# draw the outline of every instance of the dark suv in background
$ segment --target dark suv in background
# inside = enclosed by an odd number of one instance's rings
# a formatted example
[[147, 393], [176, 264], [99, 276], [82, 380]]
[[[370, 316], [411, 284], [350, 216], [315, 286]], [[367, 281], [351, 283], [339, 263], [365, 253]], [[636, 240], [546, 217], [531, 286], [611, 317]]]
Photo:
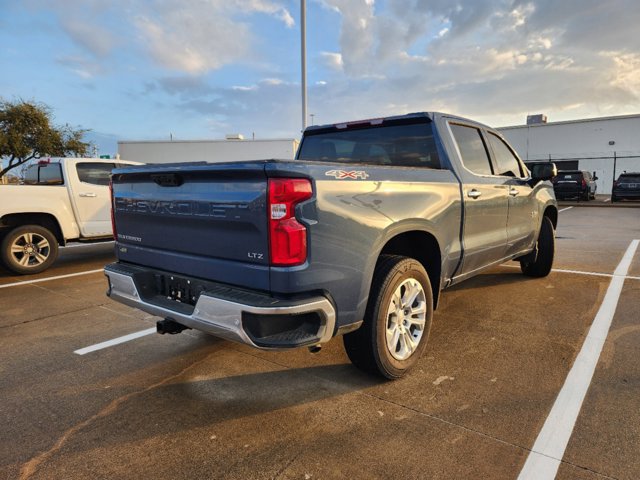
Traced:
[[555, 195], [558, 200], [570, 198], [576, 198], [587, 201], [595, 198], [597, 186], [595, 181], [599, 178], [595, 175], [595, 171], [593, 175], [587, 171], [573, 170], [561, 170], [552, 180]]
[[612, 192], [611, 201], [614, 202], [624, 199], [640, 200], [640, 172], [635, 172], [629, 173], [625, 172], [620, 175], [614, 183]]

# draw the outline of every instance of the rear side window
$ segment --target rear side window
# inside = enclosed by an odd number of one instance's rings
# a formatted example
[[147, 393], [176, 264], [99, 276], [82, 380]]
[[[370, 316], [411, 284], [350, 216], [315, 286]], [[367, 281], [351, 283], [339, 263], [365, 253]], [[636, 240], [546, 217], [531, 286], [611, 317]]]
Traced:
[[519, 162], [513, 153], [503, 140], [489, 131], [488, 138], [497, 162], [497, 175], [517, 177], [521, 177], [522, 173]]
[[64, 184], [61, 167], [60, 163], [49, 163], [45, 164], [32, 165], [25, 173], [24, 182], [25, 185], [60, 185]]
[[431, 123], [419, 123], [418, 124], [396, 125], [354, 129], [334, 130], [318, 133], [310, 133], [304, 137], [297, 160], [316, 160], [343, 163], [363, 163], [368, 164], [428, 168], [437, 169], [441, 168]]
[[76, 165], [77, 174], [81, 182], [90, 183], [90, 184], [106, 186], [109, 184], [111, 172], [115, 167], [114, 163], [83, 162]]
[[451, 129], [461, 155], [464, 166], [469, 170], [477, 174], [484, 175], [492, 175], [492, 171], [491, 166], [485, 145], [479, 130], [477, 128], [454, 124], [450, 124]]

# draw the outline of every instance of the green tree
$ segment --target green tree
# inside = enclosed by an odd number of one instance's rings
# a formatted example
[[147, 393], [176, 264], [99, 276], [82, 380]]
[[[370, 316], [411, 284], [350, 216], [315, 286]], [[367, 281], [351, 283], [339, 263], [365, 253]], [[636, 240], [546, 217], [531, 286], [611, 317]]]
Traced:
[[51, 110], [48, 106], [38, 103], [18, 100], [16, 101], [0, 101], [0, 157], [8, 160], [8, 166], [3, 169], [0, 163], [0, 178], [9, 171], [31, 160], [40, 158], [44, 156], [62, 157], [73, 156], [85, 156], [90, 145], [82, 141], [83, 136], [88, 130], [72, 128], [69, 124], [60, 127], [52, 125], [52, 115]]

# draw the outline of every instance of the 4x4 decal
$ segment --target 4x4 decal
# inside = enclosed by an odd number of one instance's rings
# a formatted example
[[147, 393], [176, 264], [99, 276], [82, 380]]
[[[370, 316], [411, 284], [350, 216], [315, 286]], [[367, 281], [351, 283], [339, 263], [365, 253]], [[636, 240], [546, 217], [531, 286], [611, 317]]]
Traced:
[[326, 176], [332, 176], [338, 179], [365, 179], [369, 177], [369, 174], [366, 173], [366, 171], [356, 171], [334, 170], [330, 170], [325, 173]]

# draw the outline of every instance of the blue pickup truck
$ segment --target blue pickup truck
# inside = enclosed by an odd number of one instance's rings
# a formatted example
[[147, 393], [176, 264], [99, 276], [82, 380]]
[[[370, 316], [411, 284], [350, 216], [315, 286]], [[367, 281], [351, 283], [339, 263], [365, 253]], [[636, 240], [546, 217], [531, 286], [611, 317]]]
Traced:
[[536, 277], [548, 275], [552, 267], [558, 210], [550, 180], [556, 172], [554, 164], [538, 165], [531, 173], [497, 131], [474, 121], [439, 113], [420, 113], [306, 128], [295, 160], [266, 160], [215, 164], [201, 163], [144, 166], [114, 170], [112, 177], [113, 224], [118, 262], [105, 266], [110, 298], [164, 318], [158, 322], [158, 333], [177, 333], [188, 327], [263, 349], [283, 349], [306, 346], [313, 350], [341, 334], [349, 358], [359, 368], [391, 379], [401, 377], [417, 362], [426, 346], [433, 314], [442, 290], [491, 267], [510, 260], [519, 260], [523, 274]]

